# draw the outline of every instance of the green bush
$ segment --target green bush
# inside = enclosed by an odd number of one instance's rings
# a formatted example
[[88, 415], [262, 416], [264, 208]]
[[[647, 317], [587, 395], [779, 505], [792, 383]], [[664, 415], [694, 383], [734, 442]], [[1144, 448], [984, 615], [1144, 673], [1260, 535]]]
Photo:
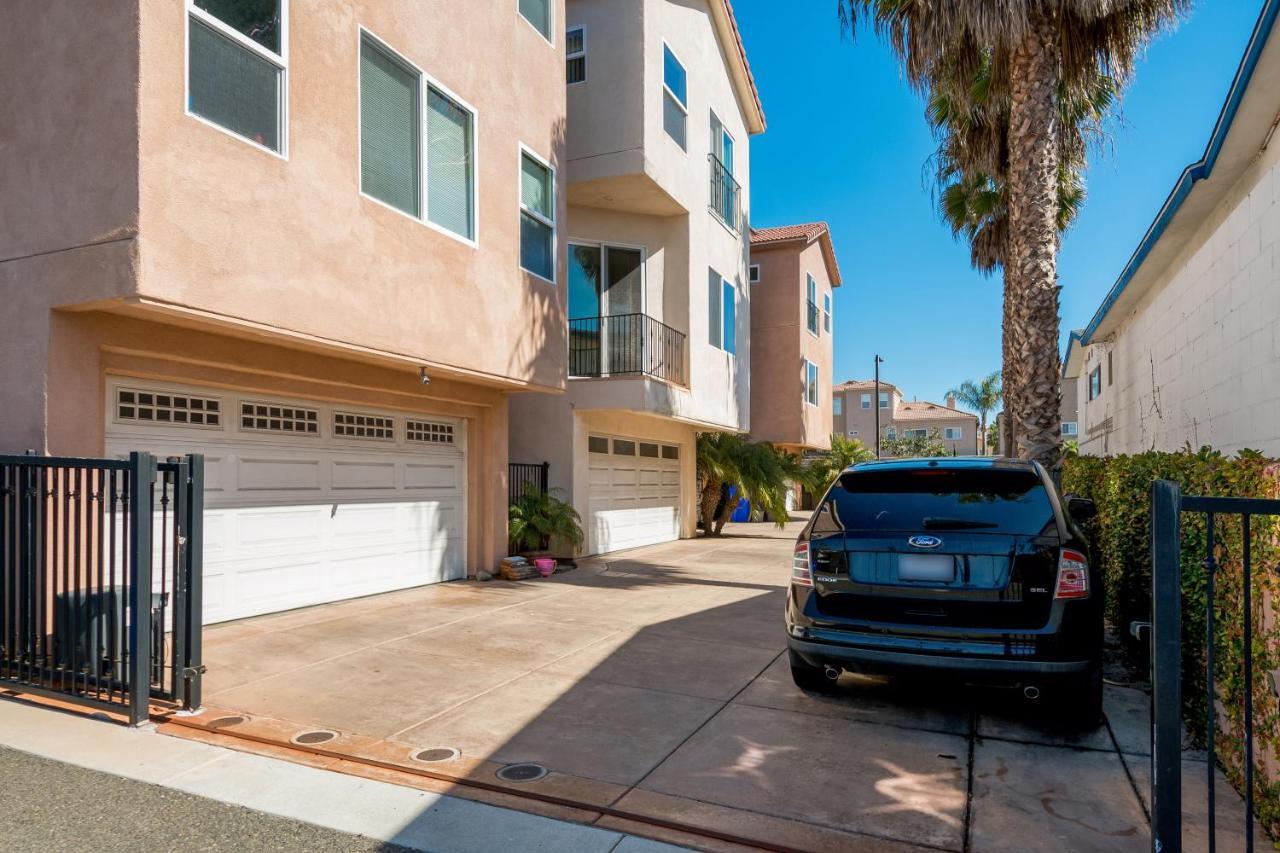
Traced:
[[[1091, 541], [1091, 557], [1102, 570], [1107, 616], [1124, 640], [1132, 661], [1143, 665], [1147, 650], [1128, 637], [1129, 624], [1151, 619], [1150, 499], [1151, 483], [1159, 478], [1177, 482], [1184, 495], [1261, 498], [1280, 498], [1280, 463], [1248, 449], [1231, 458], [1205, 447], [1199, 451], [1156, 452], [1110, 457], [1068, 457], [1063, 464], [1062, 491], [1094, 499], [1099, 515], [1086, 525]], [[1280, 829], [1280, 711], [1265, 674], [1280, 667], [1280, 621], [1272, 615], [1280, 596], [1280, 518], [1254, 516], [1250, 546], [1252, 565], [1255, 744], [1255, 788], [1259, 817], [1274, 837]], [[1215, 680], [1219, 722], [1215, 739], [1222, 767], [1239, 791], [1243, 785], [1243, 556], [1245, 544], [1239, 515], [1215, 517]], [[1207, 547], [1207, 518], [1200, 513], [1181, 514], [1182, 660], [1183, 715], [1191, 738], [1203, 745], [1208, 709], [1205, 697], [1207, 575], [1204, 563]]]

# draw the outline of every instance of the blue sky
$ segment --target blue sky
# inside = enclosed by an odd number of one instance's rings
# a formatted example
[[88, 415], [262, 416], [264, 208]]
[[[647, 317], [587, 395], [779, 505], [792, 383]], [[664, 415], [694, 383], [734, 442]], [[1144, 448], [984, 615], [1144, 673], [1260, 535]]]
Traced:
[[[937, 216], [925, 163], [935, 147], [924, 119], [921, 100], [903, 81], [894, 57], [871, 31], [852, 41], [841, 36], [834, 0], [735, 0], [734, 5], [768, 120], [768, 131], [751, 140], [751, 216], [754, 226], [768, 226], [823, 219], [829, 221], [844, 279], [835, 296], [835, 381], [870, 377], [876, 351], [886, 359], [881, 376], [897, 384], [908, 397], [937, 400], [963, 379], [979, 377], [1000, 367], [1000, 281], [971, 271], [966, 247], [954, 241]], [[1123, 267], [1183, 168], [1200, 157], [1259, 12], [1262, 0], [1200, 0], [1184, 23], [1151, 44], [1121, 105], [1120, 117], [1104, 150], [1093, 153], [1088, 178], [1089, 197], [1079, 221], [1065, 237], [1060, 258], [1063, 333], [1086, 324]]]

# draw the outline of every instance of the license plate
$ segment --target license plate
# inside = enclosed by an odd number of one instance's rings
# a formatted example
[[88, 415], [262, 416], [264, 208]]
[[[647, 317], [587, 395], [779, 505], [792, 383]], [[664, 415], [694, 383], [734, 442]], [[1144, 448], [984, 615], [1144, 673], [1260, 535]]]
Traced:
[[955, 561], [951, 555], [917, 554], [899, 554], [898, 565], [898, 576], [900, 581], [933, 582], [952, 582], [955, 578]]

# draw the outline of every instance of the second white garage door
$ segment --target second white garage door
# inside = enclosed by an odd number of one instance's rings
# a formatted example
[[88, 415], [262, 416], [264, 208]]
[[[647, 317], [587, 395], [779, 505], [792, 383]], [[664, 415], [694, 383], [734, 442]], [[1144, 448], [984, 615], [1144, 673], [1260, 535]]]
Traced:
[[589, 439], [588, 548], [590, 553], [604, 553], [678, 539], [680, 527], [680, 450], [678, 446], [623, 437], [591, 435]]
[[211, 623], [465, 577], [465, 435], [463, 422], [449, 418], [334, 406], [315, 402], [119, 380], [108, 383], [107, 450], [113, 456], [144, 449], [160, 457], [201, 452], [206, 458], [204, 581], [205, 622]]

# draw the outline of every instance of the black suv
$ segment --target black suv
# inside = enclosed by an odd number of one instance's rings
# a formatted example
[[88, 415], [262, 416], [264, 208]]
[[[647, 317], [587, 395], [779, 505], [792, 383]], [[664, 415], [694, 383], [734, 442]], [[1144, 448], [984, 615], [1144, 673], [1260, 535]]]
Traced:
[[1034, 462], [990, 457], [871, 461], [849, 467], [832, 485], [797, 540], [785, 617], [792, 674], [797, 685], [810, 691], [827, 691], [844, 670], [885, 674], [918, 673], [1020, 687], [1028, 699], [1055, 692], [1054, 708], [1070, 711], [1081, 723], [1097, 721], [1101, 709], [1102, 587], [1098, 573], [1088, 565], [1086, 540], [1078, 524], [1095, 514], [1093, 503], [1080, 497], [1061, 499], [1043, 467]]

